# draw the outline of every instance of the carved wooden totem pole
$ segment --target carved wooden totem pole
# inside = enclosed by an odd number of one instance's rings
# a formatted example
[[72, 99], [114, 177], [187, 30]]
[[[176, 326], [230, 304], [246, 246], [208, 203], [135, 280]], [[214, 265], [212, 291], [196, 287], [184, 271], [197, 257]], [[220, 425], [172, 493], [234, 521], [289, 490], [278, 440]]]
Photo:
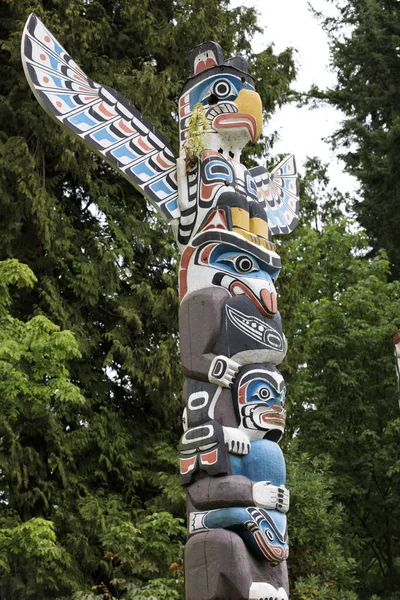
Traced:
[[161, 134], [131, 105], [113, 89], [94, 83], [82, 71], [34, 14], [27, 21], [22, 40], [22, 57], [26, 76], [37, 99], [50, 115], [81, 138], [133, 184], [172, 225], [181, 254], [180, 273], [180, 326], [182, 365], [186, 380], [184, 388], [184, 429], [180, 452], [181, 480], [187, 491], [189, 538], [185, 551], [186, 600], [288, 600], [287, 560], [288, 552], [286, 517], [290, 496], [285, 484], [285, 462], [278, 444], [283, 434], [285, 422], [285, 382], [277, 367], [286, 355], [286, 342], [277, 305], [275, 282], [282, 264], [270, 236], [292, 232], [298, 220], [298, 197], [296, 167], [293, 156], [284, 160], [270, 174], [263, 166], [247, 170], [240, 162], [241, 149], [251, 140], [256, 141], [262, 129], [262, 107], [244, 56], [224, 60], [219, 44], [207, 41], [190, 53], [190, 77], [179, 100], [180, 155], [177, 160]]

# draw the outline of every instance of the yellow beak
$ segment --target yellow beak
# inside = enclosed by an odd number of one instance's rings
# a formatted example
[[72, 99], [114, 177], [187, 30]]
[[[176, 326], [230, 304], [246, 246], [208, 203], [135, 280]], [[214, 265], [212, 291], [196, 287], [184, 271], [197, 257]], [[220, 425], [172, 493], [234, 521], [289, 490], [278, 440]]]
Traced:
[[261, 133], [262, 129], [262, 104], [261, 99], [258, 93], [256, 91], [241, 89], [234, 103], [238, 108], [239, 113], [243, 114], [247, 114], [253, 116], [256, 122], [257, 126], [257, 132], [255, 137], [254, 142], [258, 139]]

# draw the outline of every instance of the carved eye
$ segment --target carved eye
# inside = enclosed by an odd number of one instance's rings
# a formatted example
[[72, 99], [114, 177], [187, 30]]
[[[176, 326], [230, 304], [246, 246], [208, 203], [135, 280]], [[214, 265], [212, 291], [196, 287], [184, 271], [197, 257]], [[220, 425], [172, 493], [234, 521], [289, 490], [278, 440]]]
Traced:
[[272, 532], [268, 529], [266, 530], [266, 534], [269, 540], [272, 541], [274, 540], [274, 537]]
[[220, 99], [222, 99], [226, 98], [231, 94], [232, 90], [231, 86], [229, 82], [225, 80], [218, 80], [214, 85], [212, 89], [212, 93]]
[[253, 261], [250, 257], [244, 255], [241, 256], [239, 256], [234, 259], [233, 263], [237, 272], [242, 273], [248, 273], [258, 269], [257, 268]]
[[258, 390], [257, 394], [260, 399], [264, 401], [271, 399], [272, 395], [270, 390], [266, 387], [263, 387]]

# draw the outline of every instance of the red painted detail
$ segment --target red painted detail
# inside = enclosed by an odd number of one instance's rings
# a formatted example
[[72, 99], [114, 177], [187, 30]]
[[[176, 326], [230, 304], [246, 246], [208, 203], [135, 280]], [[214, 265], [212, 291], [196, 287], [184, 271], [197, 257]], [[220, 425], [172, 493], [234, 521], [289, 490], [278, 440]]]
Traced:
[[189, 106], [188, 104], [183, 104], [185, 105], [180, 106], [180, 117], [183, 118], [188, 115], [190, 111]]
[[277, 405], [273, 407], [276, 410], [270, 412], [264, 413], [261, 418], [264, 423], [268, 423], [281, 425], [285, 425], [286, 415], [286, 411]]
[[209, 229], [221, 229], [226, 230], [228, 229], [225, 212], [222, 210], [215, 210], [209, 217], [204, 225], [201, 229], [201, 231], [205, 231]]
[[104, 103], [101, 103], [99, 106], [99, 108], [100, 112], [104, 114], [104, 115], [108, 117], [112, 117], [115, 116], [115, 113], [111, 113], [104, 105]]
[[62, 106], [62, 102], [61, 101], [57, 101], [56, 104], [57, 107], [61, 108]]
[[184, 459], [180, 458], [180, 473], [182, 474], [186, 474], [192, 470], [194, 469], [196, 461], [196, 456], [186, 459]]
[[230, 129], [239, 127], [247, 129], [250, 135], [251, 140], [254, 142], [257, 140], [257, 122], [254, 116], [249, 114], [241, 113], [221, 113], [214, 118], [213, 123], [213, 127], [218, 130], [219, 129]]
[[261, 550], [266, 557], [272, 562], [280, 562], [284, 560], [286, 553], [284, 549], [279, 546], [273, 546], [267, 542], [264, 536], [261, 532], [257, 531], [255, 535], [256, 540]]
[[82, 82], [86, 83], [85, 79], [82, 78], [75, 74], [73, 75], [74, 79], [75, 79], [79, 81], [84, 81]]
[[154, 150], [155, 149], [151, 146], [147, 145], [143, 138], [144, 137], [139, 137], [137, 141], [138, 145], [144, 150], [147, 152]]
[[271, 548], [275, 556], [280, 560], [284, 560], [285, 551], [282, 547], [278, 546], [271, 546]]
[[211, 156], [215, 156], [219, 157], [221, 156], [218, 152], [213, 150], [208, 149], [203, 152], [203, 159]]
[[84, 99], [85, 100], [89, 101], [93, 100], [94, 96], [85, 96]]
[[267, 311], [270, 315], [272, 315], [276, 314], [277, 310], [277, 297], [276, 293], [272, 292], [272, 293], [265, 289], [261, 290], [261, 298], [264, 305]]
[[247, 383], [240, 387], [239, 392], [239, 404], [246, 404], [246, 395], [248, 384], [249, 383]]
[[48, 77], [43, 77], [44, 84], [45, 83], [49, 83], [49, 81], [50, 81]]
[[184, 251], [181, 260], [180, 268], [179, 273], [179, 285], [180, 300], [181, 302], [187, 292], [188, 287], [187, 282], [187, 269], [192, 255], [195, 251], [195, 248], [188, 246]]
[[118, 123], [118, 127], [124, 132], [127, 134], [130, 134], [135, 133], [135, 130], [127, 126], [124, 120], [121, 119]]
[[205, 200], [206, 201], [210, 199], [213, 195], [213, 193], [217, 187], [221, 187], [222, 183], [212, 184], [206, 184], [202, 182], [201, 187], [201, 198]]
[[156, 161], [163, 170], [168, 169], [172, 167], [172, 163], [171, 162], [167, 162], [163, 157], [163, 156], [162, 152], [160, 152], [156, 155], [155, 159]]
[[267, 544], [265, 539], [261, 532], [255, 532], [255, 537], [261, 551], [263, 552], [264, 556], [271, 561], [273, 561], [274, 557], [272, 552], [270, 550], [270, 546]]
[[44, 41], [48, 43], [51, 41], [50, 37], [46, 35], [44, 38]]
[[203, 251], [200, 259], [204, 264], [208, 264], [210, 254], [214, 248], [215, 248], [216, 244], [212, 244], [207, 246], [206, 247]]
[[195, 249], [194, 247], [188, 246], [185, 250], [182, 256], [180, 267], [181, 271], [182, 269], [186, 270], [189, 264], [190, 259]]
[[201, 460], [201, 464], [206, 465], [212, 465], [216, 463], [218, 459], [218, 449], [216, 449], [212, 451], [201, 455], [200, 460]]
[[200, 73], [217, 65], [216, 61], [212, 58], [209, 58], [205, 61], [199, 61], [197, 65], [196, 64], [195, 75], [196, 75]]
[[239, 295], [243, 293], [248, 296], [262, 315], [269, 318], [273, 317], [274, 313], [268, 313], [265, 306], [263, 302], [260, 301], [257, 297], [247, 286], [240, 282], [235, 281], [229, 286], [229, 290], [232, 295], [235, 296]]
[[46, 55], [42, 53], [41, 55], [40, 53], [40, 58], [43, 62], [44, 61], [46, 60]]

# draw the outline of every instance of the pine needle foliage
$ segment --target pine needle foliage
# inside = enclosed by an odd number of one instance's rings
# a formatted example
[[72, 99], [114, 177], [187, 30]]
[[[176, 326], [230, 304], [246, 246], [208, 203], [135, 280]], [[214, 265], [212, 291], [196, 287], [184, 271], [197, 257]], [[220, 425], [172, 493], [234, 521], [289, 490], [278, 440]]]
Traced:
[[284, 265], [279, 283], [283, 321], [290, 345], [282, 370], [288, 385], [287, 459], [294, 496], [290, 517], [292, 536], [292, 582], [299, 599], [323, 598], [396, 599], [400, 592], [400, 548], [398, 535], [400, 486], [398, 455], [399, 409], [393, 353], [392, 333], [396, 330], [399, 316], [400, 282], [389, 280], [390, 262], [383, 251], [369, 257], [369, 239], [340, 213], [347, 200], [337, 189], [330, 190], [325, 166], [315, 159], [308, 161], [302, 188], [304, 210], [301, 223], [292, 237], [280, 247]]
[[345, 118], [333, 137], [334, 145], [339, 148], [347, 170], [356, 177], [360, 185], [360, 196], [352, 203], [358, 221], [367, 231], [369, 242], [374, 252], [383, 249], [387, 251], [391, 265], [392, 276], [398, 279], [400, 275], [400, 186], [398, 156], [400, 141], [400, 85], [400, 6], [396, 0], [330, 0], [336, 8], [335, 16], [328, 18], [319, 15], [325, 28], [330, 36], [332, 66], [337, 74], [337, 83], [333, 88], [324, 91], [313, 89], [310, 94], [318, 100], [322, 99], [341, 110]]

